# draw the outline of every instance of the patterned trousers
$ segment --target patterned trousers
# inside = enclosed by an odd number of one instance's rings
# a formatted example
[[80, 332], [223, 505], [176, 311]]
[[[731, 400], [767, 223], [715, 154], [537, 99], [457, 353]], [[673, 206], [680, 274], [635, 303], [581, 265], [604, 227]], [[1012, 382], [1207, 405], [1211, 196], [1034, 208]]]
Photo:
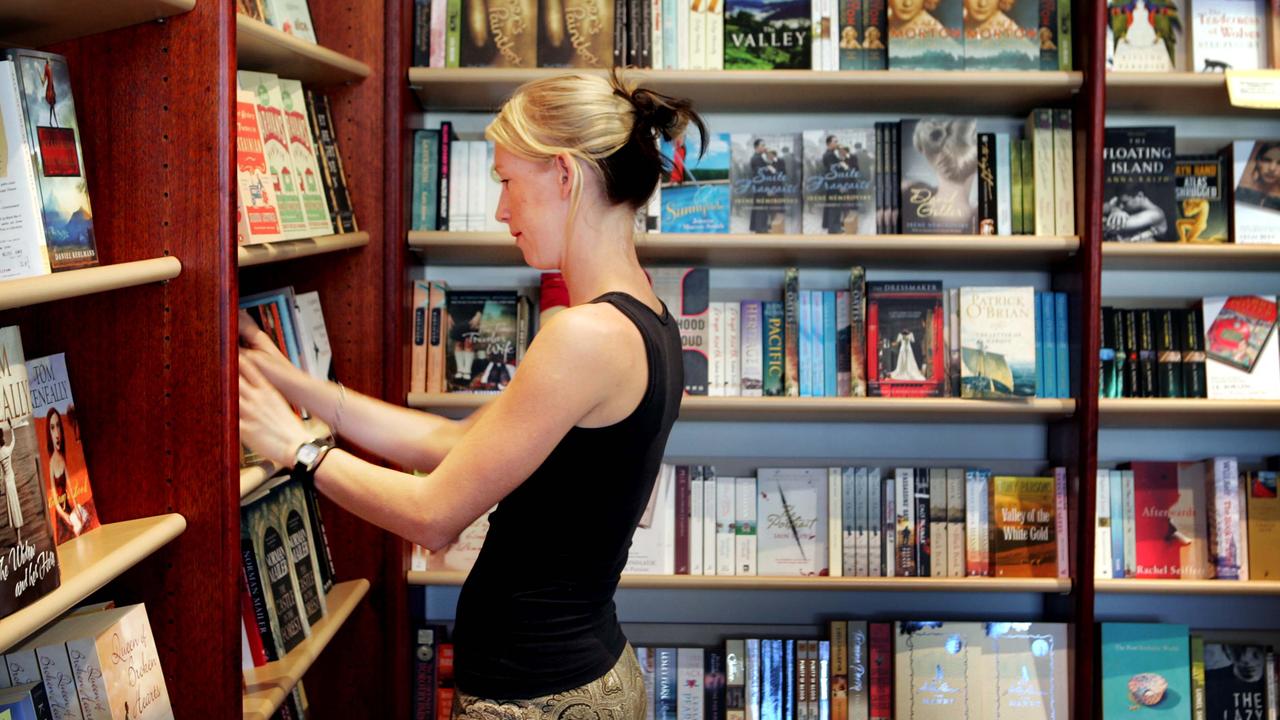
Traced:
[[521, 700], [494, 700], [472, 696], [460, 691], [456, 692], [452, 712], [452, 720], [643, 720], [647, 703], [640, 667], [633, 649], [628, 643], [615, 666], [600, 678], [577, 688], [551, 695]]

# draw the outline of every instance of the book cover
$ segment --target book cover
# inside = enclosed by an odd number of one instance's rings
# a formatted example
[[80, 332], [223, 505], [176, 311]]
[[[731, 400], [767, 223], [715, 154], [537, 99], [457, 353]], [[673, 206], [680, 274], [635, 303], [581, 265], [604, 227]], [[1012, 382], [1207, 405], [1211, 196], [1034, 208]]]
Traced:
[[1206, 297], [1201, 305], [1206, 324], [1205, 337], [1207, 394], [1211, 399], [1247, 399], [1280, 398], [1280, 357], [1274, 330], [1277, 315], [1275, 298], [1271, 296]]
[[40, 198], [36, 189], [36, 174], [30, 160], [32, 153], [27, 143], [26, 126], [22, 114], [22, 98], [18, 89], [16, 72], [11, 61], [0, 60], [0, 206], [4, 207], [4, 222], [0, 224], [0, 278], [23, 277], [50, 273], [49, 252], [40, 211]]
[[958, 717], [976, 717], [980, 666], [982, 628], [980, 623], [936, 622], [894, 622], [894, 717], [906, 720], [951, 720]]
[[982, 622], [982, 644], [978, 653], [984, 688], [977, 703], [981, 710], [975, 717], [1009, 720], [1064, 720], [1069, 717], [1069, 668], [1071, 661], [1068, 650], [1068, 625], [1061, 623], [1030, 623]]
[[866, 53], [863, 48], [865, 33], [865, 0], [838, 0], [837, 5], [836, 29], [837, 33], [837, 59], [836, 70], [866, 70]]
[[[538, 0], [535, 16], [538, 26], [536, 45], [536, 67], [567, 67], [608, 68], [613, 66], [615, 12], [613, 0]], [[531, 6], [521, 3], [521, 11], [526, 11]]]
[[994, 133], [979, 133], [977, 150], [978, 156], [978, 200], [977, 233], [981, 235], [998, 235], [998, 208], [999, 196], [997, 188], [996, 149], [996, 139]]
[[777, 234], [797, 234], [801, 233], [802, 174], [800, 134], [759, 135], [733, 133], [731, 137], [731, 205], [730, 232], [737, 233]]
[[284, 33], [314, 44], [317, 40], [312, 23], [307, 0], [262, 0], [267, 22]]
[[272, 636], [269, 641], [275, 645], [278, 657], [283, 657], [309, 636], [311, 631], [295, 566], [291, 562], [287, 545], [289, 534], [276, 511], [276, 503], [271, 501], [269, 489], [264, 488], [242, 501], [241, 514], [241, 529], [242, 543], [248, 543], [252, 549], [252, 557], [246, 557], [246, 562], [253, 562], [263, 583], [263, 594]]
[[1207, 396], [1206, 357], [1204, 350], [1204, 337], [1202, 308], [1196, 307], [1186, 310], [1182, 315], [1184, 326], [1180, 335], [1183, 344], [1181, 353], [1183, 373], [1183, 397], [1194, 398]]
[[1108, 127], [1105, 132], [1103, 155], [1104, 194], [1103, 213], [1103, 240], [1125, 242], [1176, 241], [1172, 220], [1176, 224], [1174, 127]]
[[755, 477], [738, 477], [735, 483], [735, 551], [736, 575], [749, 576], [757, 575], [758, 524], [757, 499], [757, 482]]
[[763, 576], [825, 576], [829, 574], [826, 529], [824, 525], [827, 518], [827, 471], [823, 468], [760, 468], [757, 472], [757, 514], [759, 525], [757, 541], [757, 574]]
[[964, 69], [989, 71], [1006, 70], [1039, 70], [1041, 53], [1039, 22], [1040, 1], [1036, 0], [1004, 0], [997, 2], [970, 1], [964, 3]]
[[[1054, 194], [1054, 229], [1057, 235], [1075, 235], [1075, 185], [1074, 136], [1071, 109], [1052, 109], [1053, 120], [1054, 172], [1053, 178]], [[1069, 41], [1064, 43], [1064, 47], [1069, 47]]]
[[1205, 579], [1213, 576], [1208, 559], [1208, 544], [1205, 508], [1204, 463], [1149, 462], [1133, 462], [1129, 466], [1134, 472], [1136, 563], [1134, 578]]
[[536, 0], [462, 0], [459, 67], [535, 68], [538, 62], [538, 4]]
[[79, 423], [83, 411], [77, 411], [63, 353], [27, 361], [27, 365], [39, 458], [40, 480], [45, 483], [45, 492], [56, 545], [98, 527], [99, 521], [90, 483]]
[[69, 71], [64, 57], [56, 54], [24, 49], [11, 49], [3, 52], [12, 61], [26, 129], [26, 143], [30, 157], [50, 268], [57, 271], [97, 265], [98, 261], [93, 221]]
[[813, 34], [811, 11], [811, 0], [724, 0], [724, 69], [810, 69]]
[[675, 465], [663, 463], [660, 469], [649, 498], [633, 536], [626, 564], [623, 569], [623, 574], [675, 575]]
[[991, 482], [992, 557], [995, 577], [1057, 577], [1057, 545], [1055, 516], [1056, 508], [1054, 481], [1052, 477], [1028, 477], [994, 476]]
[[996, 287], [961, 287], [960, 292], [960, 310], [961, 396], [965, 398], [998, 398], [1035, 397], [1037, 389], [1035, 339], [1035, 290], [1031, 287], [1002, 288]]
[[730, 136], [726, 133], [716, 133], [707, 138], [705, 153], [699, 131], [691, 124], [684, 135], [674, 141], [661, 140], [661, 152], [670, 163], [671, 170], [661, 184], [661, 230], [665, 233], [725, 233], [729, 231], [730, 203]]
[[868, 396], [936, 397], [942, 394], [946, 369], [942, 338], [943, 320], [941, 297], [941, 282], [936, 281], [868, 282], [867, 337], [867, 360]]
[[447, 293], [446, 310], [449, 317], [449, 351], [446, 355], [446, 384], [449, 392], [495, 392], [504, 389], [517, 370], [517, 291], [466, 291], [452, 290]]
[[685, 393], [691, 395], [708, 395], [709, 359], [707, 351], [709, 337], [708, 316], [710, 303], [709, 271], [705, 268], [686, 268], [650, 268], [646, 270], [655, 292], [676, 321], [680, 331], [683, 353]]
[[808, 234], [847, 234], [870, 235], [875, 233], [873, 180], [875, 163], [874, 131], [869, 129], [852, 130], [808, 130], [803, 133], [804, 170], [803, 175], [803, 233]]
[[1230, 207], [1227, 202], [1222, 157], [1217, 155], [1198, 155], [1194, 156], [1177, 156], [1175, 162], [1175, 198], [1178, 212], [1175, 224], [1177, 241], [1187, 243], [1221, 243], [1230, 242]]
[[764, 386], [763, 396], [784, 396], [786, 387], [785, 376], [785, 351], [786, 347], [784, 310], [783, 303], [778, 301], [768, 301], [763, 303]]
[[849, 296], [849, 364], [850, 371], [849, 396], [862, 397], [867, 395], [866, 355], [867, 351], [866, 318], [867, 313], [866, 302], [866, 274], [863, 266], [854, 266], [850, 269]]
[[320, 169], [317, 161], [316, 146], [306, 114], [305, 94], [300, 81], [281, 78], [278, 83], [281, 104], [287, 129], [287, 138], [295, 175], [294, 179], [301, 199], [309, 233], [315, 235], [331, 235], [334, 230], [327, 203]]
[[1280, 140], [1255, 140], [1251, 141], [1237, 141], [1232, 144], [1234, 194], [1232, 224], [1235, 242], [1243, 244], [1280, 243], [1280, 181]]
[[903, 120], [901, 128], [902, 147], [901, 152], [901, 232], [905, 234], [976, 234], [978, 209], [977, 185], [978, 165], [976, 119], [971, 117], [938, 117]]
[[67, 649], [82, 707], [107, 708], [105, 713], [86, 713], [86, 717], [136, 718], [140, 720], [172, 720], [173, 715], [155, 640], [144, 605], [136, 604], [91, 614], [71, 620], [77, 624], [68, 631]]
[[1211, 719], [1262, 718], [1266, 715], [1266, 691], [1267, 687], [1266, 656], [1269, 648], [1262, 645], [1206, 642], [1204, 646], [1205, 690], [1207, 716]]
[[1252, 70], [1268, 68], [1265, 22], [1267, 13], [1265, 0], [1197, 0], [1190, 7], [1191, 23], [1190, 34], [1193, 72], [1224, 72], [1228, 70]]
[[[308, 114], [319, 155], [319, 165], [324, 175], [331, 215], [336, 229], [342, 233], [359, 231], [355, 213], [336, 140], [337, 133], [332, 116], [328, 96], [308, 90], [306, 94]], [[441, 166], [447, 173], [448, 145], [443, 128], [449, 123], [442, 123], [442, 135], [441, 144], [443, 160]], [[441, 196], [446, 202], [448, 197], [447, 186], [442, 180], [441, 187]], [[447, 218], [447, 213], [440, 213], [438, 217]]]
[[31, 387], [18, 325], [0, 327], [0, 469], [3, 473], [3, 493], [6, 512], [0, 528], [0, 549], [4, 550], [0, 576], [0, 617], [10, 615], [60, 586], [60, 570], [53, 532], [47, 513], [48, 505], [38, 466], [39, 442], [33, 417]]
[[285, 119], [277, 76], [273, 74], [240, 70], [237, 73], [238, 87], [252, 95], [263, 145], [264, 156], [272, 182], [278, 209], [283, 239], [296, 239], [309, 236], [309, 227], [301, 196], [298, 190], [297, 173], [293, 165], [294, 160], [289, 145], [289, 134]]
[[1106, 67], [1108, 71], [1145, 72], [1187, 71], [1186, 53], [1181, 10], [1186, 5], [1175, 0], [1107, 0], [1107, 14]]
[[1143, 718], [1178, 720], [1191, 720], [1190, 658], [1187, 626], [1149, 623], [1103, 623], [1101, 627], [1101, 703], [1103, 720]]
[[1277, 497], [1277, 473], [1273, 471], [1255, 471], [1242, 478], [1248, 483], [1246, 500], [1248, 516], [1247, 532], [1250, 549], [1250, 577], [1255, 580], [1280, 580], [1280, 501]]
[[890, 70], [963, 70], [965, 65], [964, 34], [964, 9], [962, 0], [929, 0], [921, 3], [890, 3], [887, 15], [888, 49], [888, 66]]

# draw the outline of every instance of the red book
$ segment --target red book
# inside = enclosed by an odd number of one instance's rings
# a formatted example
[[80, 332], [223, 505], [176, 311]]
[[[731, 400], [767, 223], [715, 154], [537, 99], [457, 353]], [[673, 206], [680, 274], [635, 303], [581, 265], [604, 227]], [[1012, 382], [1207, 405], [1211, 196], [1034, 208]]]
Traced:
[[1179, 468], [1176, 462], [1134, 462], [1129, 465], [1134, 473], [1134, 504], [1136, 547], [1136, 568], [1135, 577], [1177, 579], [1187, 576], [1205, 577], [1207, 557], [1200, 559], [1207, 529], [1204, 525], [1203, 496], [1198, 482], [1191, 478], [1185, 483], [1179, 483]]
[[870, 716], [871, 720], [892, 720], [893, 682], [892, 674], [894, 663], [894, 657], [892, 639], [892, 623], [878, 623], [870, 623], [869, 664], [869, 686]]
[[679, 465], [676, 469], [676, 489], [675, 564], [675, 572], [679, 575], [688, 575], [690, 571], [690, 536], [691, 502], [690, 467], [686, 465]]
[[943, 339], [942, 284], [937, 281], [899, 281], [895, 282], [867, 282], [867, 339], [866, 352], [868, 395], [886, 397], [936, 397], [942, 395], [947, 374]]
[[261, 666], [267, 664], [268, 660], [253, 606], [253, 602], [243, 578], [243, 567], [242, 569], [241, 598], [243, 620], [250, 653], [254, 666]]
[[438, 691], [437, 696], [437, 720], [449, 720], [452, 716], [452, 711], [454, 696], [454, 647], [452, 643], [441, 643], [438, 645], [437, 664]]

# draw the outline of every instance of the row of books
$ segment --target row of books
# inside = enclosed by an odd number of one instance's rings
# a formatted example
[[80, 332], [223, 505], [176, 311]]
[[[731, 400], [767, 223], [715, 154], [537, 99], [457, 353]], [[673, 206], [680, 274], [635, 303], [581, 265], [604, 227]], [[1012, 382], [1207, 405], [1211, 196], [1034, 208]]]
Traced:
[[1097, 473], [1097, 530], [1095, 572], [1098, 578], [1218, 579], [1225, 580], [1274, 580], [1280, 577], [1280, 503], [1276, 491], [1275, 457], [1270, 460], [1272, 470], [1240, 471], [1236, 457], [1223, 457], [1194, 462], [1131, 462], [1114, 469], [1100, 468]]
[[[1036, 109], [1026, 119], [1024, 139], [1003, 132], [979, 132], [977, 117], [933, 117], [876, 123], [873, 128], [808, 130], [798, 134], [717, 133], [706, 138], [706, 153], [696, 128], [674, 142], [663, 140], [660, 149], [672, 168], [647, 210], [646, 230], [676, 233], [861, 234], [1073, 235], [1075, 231], [1072, 124], [1070, 110]], [[499, 231], [504, 228], [494, 217], [501, 188], [489, 173], [494, 152], [490, 142], [457, 139], [448, 121], [436, 129], [415, 132], [411, 228], [415, 230]]]
[[1277, 320], [1277, 297], [1248, 295], [1206, 297], [1192, 308], [1133, 308], [1102, 307], [1102, 344], [1100, 352], [1100, 396], [1105, 397], [1202, 397], [1233, 400], [1280, 399], [1280, 351], [1273, 336]]
[[313, 44], [318, 42], [315, 33], [311, 18], [308, 0], [236, 0], [236, 11], [253, 19], [264, 22], [289, 35]]
[[1223, 147], [1214, 155], [1177, 155], [1173, 126], [1106, 127], [1103, 154], [1104, 168], [1103, 241], [1266, 244], [1280, 242], [1280, 140], [1239, 140]]
[[1275, 67], [1280, 59], [1280, 49], [1275, 36], [1280, 30], [1280, 15], [1275, 7], [1263, 0], [1108, 0], [1106, 62], [1107, 70], [1134, 72], [1166, 72], [1170, 71], [1223, 72], [1230, 70], [1254, 70]]
[[444, 282], [419, 280], [413, 282], [413, 308], [410, 392], [499, 392], [509, 384], [533, 336], [535, 319], [530, 298], [514, 290], [449, 290]]
[[[882, 471], [880, 467], [761, 468], [749, 477], [719, 477], [714, 466], [663, 464], [633, 539], [624, 575], [906, 577], [1067, 577], [1066, 470], [1055, 467], [1052, 477], [1005, 477], [980, 468], [893, 468]], [[416, 552], [416, 570], [469, 570], [483, 543], [488, 528], [487, 513], [462, 532], [451, 545], [435, 553]]]
[[116, 607], [113, 601], [77, 608], [55, 623], [4, 654], [0, 674], [0, 717], [18, 720], [103, 720], [126, 718], [141, 720], [170, 720], [174, 717], [157, 648], [144, 604]]
[[336, 142], [337, 137], [327, 96], [303, 89], [301, 82], [277, 77], [273, 74], [241, 70], [237, 72], [238, 84], [236, 107], [237, 240], [239, 245], [305, 238], [358, 231], [347, 182]]
[[[1067, 0], [1015, 0], [989, 6], [957, 0], [945, 0], [913, 6], [851, 0], [781, 0], [764, 5], [743, 0], [707, 3], [692, 0], [571, 0], [568, 4], [503, 0], [496, 6], [475, 0], [416, 0], [413, 64], [424, 67], [630, 67], [689, 70], [748, 69], [878, 70], [1071, 70], [1071, 12]], [[463, 18], [482, 16], [504, 18], [486, 23], [463, 22]]]

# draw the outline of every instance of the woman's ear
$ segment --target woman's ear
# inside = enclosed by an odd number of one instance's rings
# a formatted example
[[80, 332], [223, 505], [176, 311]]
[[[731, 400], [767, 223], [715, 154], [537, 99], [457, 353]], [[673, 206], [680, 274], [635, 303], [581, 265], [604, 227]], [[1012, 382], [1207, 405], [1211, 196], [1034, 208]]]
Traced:
[[562, 153], [554, 157], [555, 169], [559, 186], [559, 191], [562, 199], [570, 199], [572, 192], [572, 184], [573, 175], [577, 170], [576, 164], [570, 156]]

